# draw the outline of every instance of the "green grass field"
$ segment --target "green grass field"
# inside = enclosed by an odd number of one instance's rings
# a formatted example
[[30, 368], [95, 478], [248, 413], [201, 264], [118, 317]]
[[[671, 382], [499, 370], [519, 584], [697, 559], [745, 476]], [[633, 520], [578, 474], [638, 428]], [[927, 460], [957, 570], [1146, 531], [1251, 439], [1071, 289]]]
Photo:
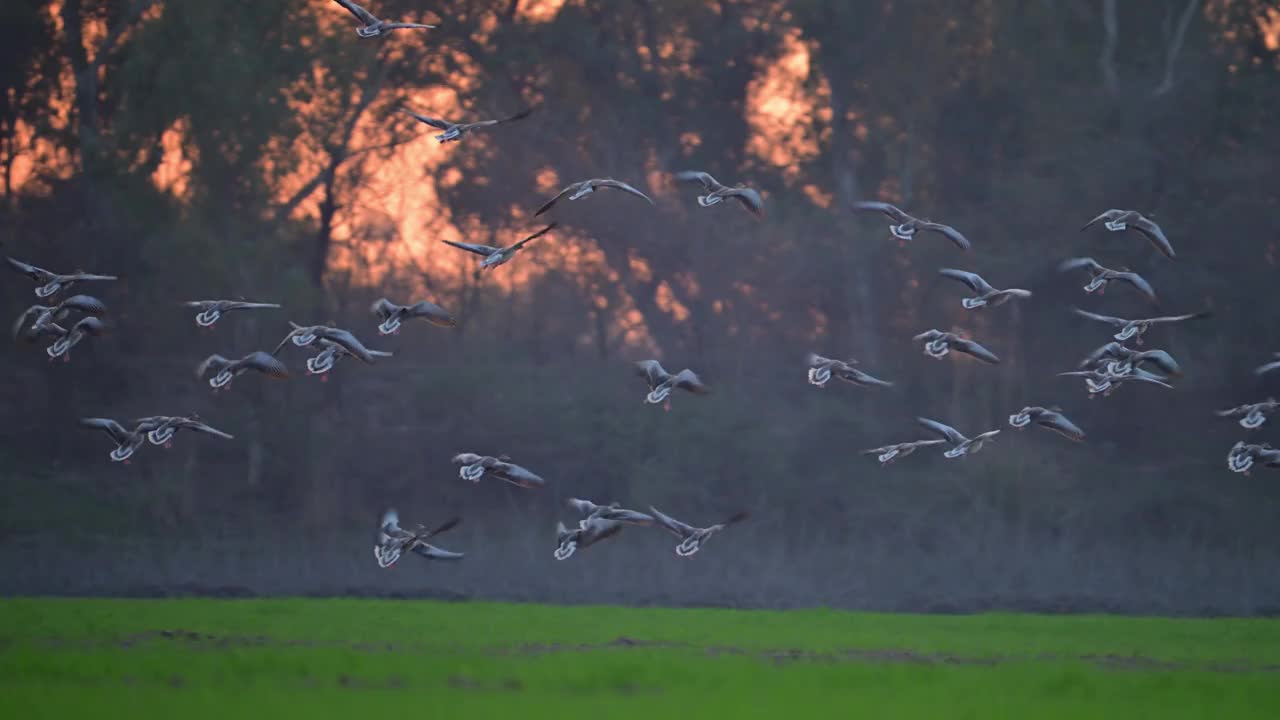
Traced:
[[0, 702], [14, 718], [131, 717], [232, 718], [255, 717], [366, 717], [391, 712], [435, 719], [466, 711], [479, 718], [542, 718], [596, 711], [601, 719], [651, 717], [658, 710], [710, 718], [777, 716], [779, 712], [808, 711], [819, 717], [992, 718], [1280, 718], [1280, 622], [1267, 620], [1175, 620], [1092, 616], [1058, 617], [1018, 615], [924, 616], [852, 613], [820, 610], [791, 612], [649, 609], [362, 600], [100, 600], [14, 599], [0, 601]]

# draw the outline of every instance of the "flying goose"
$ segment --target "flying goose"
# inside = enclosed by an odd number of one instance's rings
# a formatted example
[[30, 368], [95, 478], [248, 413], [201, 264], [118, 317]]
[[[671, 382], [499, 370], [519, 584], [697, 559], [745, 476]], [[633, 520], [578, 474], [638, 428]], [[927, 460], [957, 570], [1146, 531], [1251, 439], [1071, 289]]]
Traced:
[[943, 268], [938, 271], [941, 276], [962, 282], [978, 295], [975, 297], [962, 299], [962, 307], [971, 310], [983, 307], [996, 307], [1014, 298], [1028, 298], [1032, 295], [1030, 291], [1018, 288], [1002, 289], [997, 289], [992, 286], [980, 276], [974, 273], [951, 268]]
[[1132, 229], [1137, 231], [1144, 235], [1157, 250], [1170, 259], [1175, 259], [1175, 253], [1169, 241], [1160, 227], [1154, 222], [1136, 211], [1115, 209], [1109, 209], [1082, 226], [1081, 231], [1085, 230], [1099, 222], [1103, 222], [1106, 229], [1116, 232]]
[[876, 201], [863, 201], [853, 203], [854, 209], [860, 211], [880, 212], [894, 221], [890, 228], [893, 237], [909, 242], [919, 231], [931, 231], [941, 233], [963, 250], [968, 250], [972, 247], [970, 241], [952, 226], [916, 218], [889, 203]]
[[623, 523], [609, 520], [599, 517], [590, 517], [579, 522], [578, 527], [571, 530], [565, 526], [563, 522], [557, 522], [556, 529], [557, 546], [553, 554], [556, 560], [565, 560], [572, 556], [578, 548], [585, 548], [614, 536], [623, 529]]
[[623, 508], [616, 502], [605, 505], [601, 505], [588, 500], [571, 497], [565, 501], [570, 507], [586, 517], [580, 523], [581, 528], [587, 520], [595, 518], [613, 522], [644, 526], [652, 525], [655, 518], [650, 515], [636, 511]]
[[1271, 397], [1266, 400], [1258, 403], [1247, 404], [1224, 410], [1216, 411], [1217, 416], [1224, 417], [1239, 418], [1239, 424], [1246, 429], [1255, 429], [1263, 425], [1271, 414], [1280, 409], [1280, 402]]
[[762, 219], [764, 215], [764, 207], [762, 198], [757, 190], [741, 185], [729, 187], [720, 183], [708, 173], [699, 171], [682, 171], [675, 174], [676, 179], [683, 182], [693, 182], [700, 183], [706, 193], [697, 197], [698, 204], [703, 207], [709, 207], [720, 203], [727, 198], [731, 198], [737, 201], [755, 218]]
[[234, 436], [212, 427], [199, 420], [197, 415], [190, 416], [145, 418], [138, 421], [138, 423], [151, 422], [159, 422], [158, 426], [147, 432], [147, 439], [154, 445], [161, 445], [167, 448], [171, 446], [173, 436], [180, 430], [184, 429], [212, 435], [227, 440], [234, 439]]
[[370, 350], [349, 331], [327, 325], [301, 326], [290, 321], [291, 330], [280, 342], [271, 354], [278, 354], [289, 342], [298, 347], [307, 347], [319, 339], [323, 348], [318, 355], [309, 359], [306, 364], [308, 371], [313, 374], [323, 374], [332, 368], [337, 359], [346, 355], [353, 356], [368, 364], [374, 363], [376, 357], [389, 357], [390, 353]]
[[145, 443], [147, 433], [155, 428], [158, 424], [155, 419], [143, 419], [136, 424], [133, 430], [127, 430], [115, 420], [106, 418], [81, 418], [80, 425], [90, 429], [101, 430], [107, 433], [116, 445], [115, 449], [110, 452], [109, 457], [114, 462], [124, 462], [128, 465], [130, 457]]
[[34, 305], [26, 309], [15, 322], [12, 328], [12, 333], [15, 338], [23, 336], [30, 340], [41, 336], [41, 330], [47, 326], [61, 323], [73, 310], [91, 316], [100, 316], [106, 314], [107, 308], [99, 299], [86, 295], [73, 295], [52, 306]]
[[360, 22], [360, 26], [355, 29], [356, 34], [363, 38], [375, 37], [394, 30], [403, 29], [435, 29], [435, 25], [416, 23], [388, 22], [378, 18], [361, 6], [351, 0], [334, 0], [341, 6], [347, 10]]
[[401, 108], [402, 112], [410, 115], [421, 122], [444, 131], [441, 135], [434, 136], [440, 144], [461, 140], [462, 137], [475, 130], [485, 128], [516, 121], [526, 118], [532, 113], [532, 109], [525, 109], [509, 117], [468, 123], [455, 123], [442, 119], [426, 116], [407, 109]]
[[1059, 266], [1060, 271], [1070, 271], [1082, 268], [1088, 269], [1091, 278], [1089, 283], [1083, 287], [1086, 293], [1096, 292], [1100, 295], [1104, 294], [1108, 284], [1112, 282], [1125, 282], [1132, 286], [1154, 303], [1159, 302], [1156, 292], [1147, 280], [1137, 273], [1124, 268], [1114, 270], [1104, 267], [1091, 257], [1078, 257], [1065, 260]]
[[508, 247], [496, 247], [478, 244], [465, 243], [443, 240], [441, 242], [457, 248], [483, 256], [479, 266], [480, 270], [499, 266], [509, 261], [528, 243], [546, 234], [557, 227], [558, 223], [554, 222], [531, 235]]
[[67, 363], [70, 359], [69, 351], [86, 337], [98, 337], [105, 333], [106, 329], [104, 324], [97, 317], [87, 316], [80, 319], [68, 330], [54, 323], [48, 323], [38, 330], [38, 334], [54, 335], [58, 338], [45, 350], [51, 360], [60, 357]]
[[987, 443], [993, 441], [995, 436], [1001, 432], [999, 429], [988, 431], [971, 438], [966, 437], [953, 427], [925, 417], [917, 417], [917, 422], [924, 427], [942, 436], [952, 447], [944, 452], [944, 457], [949, 458], [961, 457], [978, 452]]
[[66, 289], [79, 282], [92, 281], [109, 281], [119, 279], [115, 276], [86, 273], [78, 270], [69, 274], [57, 274], [41, 268], [17, 260], [11, 257], [6, 257], [7, 262], [15, 270], [42, 284], [35, 289], [35, 295], [42, 299], [52, 296], [61, 290]]
[[597, 178], [573, 183], [565, 187], [555, 196], [545, 203], [533, 214], [536, 218], [551, 209], [557, 202], [566, 197], [571, 201], [587, 196], [602, 188], [615, 188], [642, 198], [653, 205], [653, 201], [646, 194], [625, 182], [610, 178]]
[[749, 514], [744, 511], [736, 513], [722, 522], [703, 528], [694, 527], [665, 514], [650, 505], [649, 511], [659, 527], [667, 531], [679, 539], [675, 552], [677, 556], [688, 557], [698, 552], [702, 545], [714, 534], [747, 518]]
[[1157, 385], [1173, 390], [1173, 386], [1167, 383], [1165, 378], [1137, 367], [1132, 367], [1127, 373], [1115, 373], [1107, 369], [1098, 369], [1064, 372], [1057, 375], [1062, 376], [1084, 377], [1090, 400], [1096, 395], [1101, 394], [1105, 397], [1110, 395], [1121, 383], [1128, 381], [1139, 381]]
[[228, 387], [234, 377], [251, 370], [275, 379], [286, 379], [290, 376], [285, 365], [271, 354], [263, 351], [255, 351], [237, 360], [231, 360], [219, 354], [210, 355], [197, 366], [195, 373], [197, 379], [202, 379], [210, 371], [214, 372], [213, 376], [207, 381], [215, 390]]
[[1265, 468], [1280, 468], [1280, 449], [1273, 448], [1268, 444], [1249, 444], [1239, 441], [1233, 446], [1228, 455], [1227, 462], [1229, 468], [1234, 472], [1241, 473], [1247, 476], [1255, 462], [1262, 463]]
[[932, 329], [913, 337], [914, 341], [925, 341], [924, 353], [938, 360], [944, 357], [952, 350], [969, 355], [989, 364], [998, 364], [1000, 361], [998, 357], [977, 342], [963, 338], [953, 333]]
[[523, 467], [510, 462], [510, 458], [505, 455], [496, 457], [479, 455], [474, 453], [459, 453], [452, 458], [452, 462], [460, 465], [459, 476], [463, 479], [478, 483], [482, 476], [487, 474], [519, 487], [528, 488], [545, 488], [546, 482], [543, 478]]
[[1205, 317], [1210, 313], [1206, 311], [1173, 316], [1168, 316], [1131, 320], [1116, 317], [1097, 314], [1077, 308], [1072, 308], [1075, 313], [1086, 318], [1109, 324], [1120, 329], [1113, 337], [1122, 342], [1132, 338], [1139, 345], [1143, 344], [1142, 336], [1146, 333], [1151, 325], [1178, 322]]
[[1171, 355], [1166, 351], [1159, 349], [1139, 351], [1127, 347], [1116, 341], [1111, 341], [1098, 348], [1083, 359], [1079, 365], [1080, 369], [1095, 369], [1104, 368], [1112, 374], [1121, 375], [1128, 373], [1131, 369], [1149, 363], [1167, 375], [1182, 375], [1181, 368]]
[[463, 558], [465, 554], [444, 550], [425, 541], [456, 527], [460, 522], [460, 518], [454, 517], [434, 528], [429, 529], [420, 524], [412, 532], [400, 527], [398, 512], [394, 509], [389, 509], [382, 517], [375, 540], [374, 555], [380, 568], [388, 568], [394, 565], [406, 549], [430, 560], [458, 560]]
[[1009, 421], [1011, 426], [1020, 429], [1024, 428], [1033, 423], [1053, 431], [1071, 440], [1078, 442], [1085, 440], [1085, 434], [1082, 430], [1063, 415], [1060, 408], [1054, 407], [1048, 408], [1037, 406], [1027, 406], [1010, 416]]
[[213, 325], [226, 313], [238, 310], [263, 309], [276, 309], [281, 308], [280, 304], [226, 300], [200, 300], [183, 302], [184, 306], [199, 310], [194, 319], [198, 326], [206, 328]]
[[810, 352], [807, 359], [808, 365], [808, 381], [815, 386], [824, 387], [830, 379], [834, 376], [844, 381], [860, 386], [874, 386], [889, 387], [894, 386], [892, 382], [881, 380], [853, 367], [857, 360], [839, 360], [823, 357]]
[[879, 463], [883, 466], [889, 464], [898, 458], [910, 455], [918, 448], [945, 443], [945, 439], [923, 439], [909, 442], [893, 444], [862, 451], [863, 455], [876, 455]]
[[686, 368], [673, 375], [667, 372], [657, 360], [643, 360], [635, 363], [636, 373], [646, 379], [649, 389], [644, 402], [652, 404], [666, 403], [665, 407], [669, 409], [669, 396], [673, 389], [678, 388], [699, 395], [709, 394], [710, 390], [692, 370]]
[[326, 373], [333, 368], [337, 361], [348, 356], [355, 357], [368, 364], [373, 364], [376, 358], [392, 357], [394, 353], [369, 349], [364, 346], [350, 332], [345, 335], [332, 340], [328, 337], [318, 338], [322, 349], [317, 355], [307, 359], [305, 365], [309, 373], [322, 376], [321, 380], [326, 382], [328, 377]]
[[1280, 351], [1274, 354], [1277, 360], [1266, 363], [1256, 368], [1254, 372], [1258, 375], [1262, 375], [1276, 370], [1280, 370]]
[[381, 335], [395, 334], [399, 332], [402, 322], [407, 319], [423, 319], [434, 325], [442, 327], [454, 327], [457, 323], [450, 314], [439, 306], [427, 301], [422, 301], [409, 305], [398, 305], [385, 298], [380, 298], [371, 307], [371, 312], [381, 320], [378, 330]]

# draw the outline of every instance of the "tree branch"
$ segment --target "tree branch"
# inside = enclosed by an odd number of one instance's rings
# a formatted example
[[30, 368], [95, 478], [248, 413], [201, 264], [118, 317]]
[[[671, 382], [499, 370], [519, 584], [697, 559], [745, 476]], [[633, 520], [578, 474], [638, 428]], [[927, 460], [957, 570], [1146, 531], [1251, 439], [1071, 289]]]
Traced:
[[1152, 96], [1160, 96], [1169, 92], [1174, 87], [1174, 70], [1178, 56], [1181, 52], [1189, 25], [1200, 4], [1200, 0], [1189, 0], [1180, 17], [1171, 41], [1167, 44], [1165, 57], [1164, 74], [1161, 82], [1152, 92]]

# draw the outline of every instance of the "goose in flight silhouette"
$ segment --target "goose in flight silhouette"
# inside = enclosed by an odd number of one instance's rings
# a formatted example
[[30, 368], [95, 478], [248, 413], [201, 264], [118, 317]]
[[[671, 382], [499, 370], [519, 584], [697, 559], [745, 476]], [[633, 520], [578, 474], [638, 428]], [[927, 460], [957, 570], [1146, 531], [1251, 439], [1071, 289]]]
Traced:
[[937, 232], [946, 237], [962, 250], [971, 250], [971, 243], [966, 237], [952, 226], [917, 218], [889, 203], [877, 201], [860, 201], [853, 204], [855, 210], [865, 212], [879, 212], [889, 217], [894, 222], [889, 226], [893, 237], [909, 242], [918, 232], [926, 231]]
[[1108, 209], [1084, 225], [1081, 232], [1101, 221], [1106, 229], [1113, 232], [1119, 232], [1129, 229], [1135, 230], [1145, 236], [1152, 245], [1162, 254], [1171, 260], [1175, 258], [1174, 250], [1162, 229], [1153, 221], [1136, 211], [1116, 209]]
[[333, 0], [347, 10], [360, 22], [360, 26], [355, 29], [357, 35], [364, 38], [370, 38], [401, 29], [435, 29], [435, 25], [416, 23], [390, 22], [379, 19], [363, 7], [351, 0]]

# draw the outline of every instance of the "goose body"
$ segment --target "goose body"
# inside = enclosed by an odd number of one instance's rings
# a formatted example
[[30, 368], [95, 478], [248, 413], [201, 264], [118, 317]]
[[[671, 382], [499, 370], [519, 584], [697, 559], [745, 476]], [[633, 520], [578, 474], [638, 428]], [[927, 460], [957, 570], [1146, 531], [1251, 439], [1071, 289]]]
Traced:
[[725, 520], [707, 527], [694, 527], [663, 513], [654, 507], [650, 505], [649, 512], [657, 526], [675, 536], [679, 541], [675, 548], [676, 555], [680, 557], [688, 557], [696, 554], [712, 535], [747, 518], [748, 514], [744, 511], [736, 513]]
[[1160, 226], [1137, 211], [1116, 209], [1109, 209], [1091, 220], [1081, 228], [1082, 232], [1101, 221], [1106, 229], [1113, 232], [1119, 232], [1131, 229], [1140, 233], [1148, 239], [1152, 246], [1169, 259], [1175, 259], [1175, 252]]
[[1221, 417], [1236, 418], [1241, 426], [1250, 430], [1256, 429], [1265, 424], [1269, 416], [1280, 409], [1280, 402], [1271, 397], [1261, 402], [1242, 405], [1224, 410], [1217, 411], [1216, 414]]
[[201, 327], [212, 327], [225, 313], [241, 310], [264, 309], [279, 309], [281, 305], [273, 303], [252, 302], [228, 300], [198, 300], [184, 302], [183, 305], [198, 311], [195, 317], [196, 324]]
[[889, 227], [893, 236], [901, 240], [909, 241], [918, 233], [923, 231], [936, 232], [941, 234], [962, 250], [971, 250], [971, 242], [961, 233], [952, 226], [917, 218], [889, 203], [877, 201], [862, 201], [853, 204], [853, 209], [862, 212], [878, 212], [890, 218], [893, 222]]
[[439, 118], [423, 115], [407, 109], [402, 109], [403, 112], [411, 116], [420, 122], [443, 131], [440, 135], [434, 136], [440, 144], [458, 141], [464, 136], [476, 130], [487, 128], [524, 119], [532, 113], [532, 109], [526, 109], [506, 118], [481, 121], [469, 123], [455, 123]]
[[12, 327], [12, 333], [15, 338], [34, 340], [46, 334], [58, 334], [46, 332], [61, 323], [73, 312], [80, 312], [87, 316], [99, 317], [106, 314], [107, 308], [99, 299], [86, 295], [73, 295], [52, 306], [34, 305], [26, 309], [18, 318]]
[[153, 422], [158, 423], [155, 428], [146, 433], [147, 439], [154, 445], [169, 447], [175, 434], [180, 430], [188, 430], [210, 435], [231, 441], [234, 436], [217, 429], [199, 420], [196, 415], [189, 416], [147, 418], [137, 421], [138, 423]]
[[923, 439], [914, 441], [888, 445], [861, 451], [865, 455], [876, 455], [879, 463], [883, 466], [891, 463], [895, 460], [909, 455], [915, 452], [918, 448], [941, 444], [948, 442], [943, 439]]
[[1146, 279], [1137, 273], [1126, 269], [1114, 270], [1104, 267], [1091, 257], [1077, 257], [1063, 261], [1059, 266], [1060, 271], [1068, 271], [1080, 269], [1088, 270], [1090, 277], [1090, 282], [1083, 287], [1085, 292], [1103, 294], [1110, 283], [1115, 282], [1126, 283], [1133, 287], [1154, 303], [1158, 303], [1158, 298], [1154, 289]]
[[1263, 375], [1273, 371], [1280, 370], [1280, 352], [1273, 354], [1277, 359], [1259, 366], [1253, 371], [1258, 375]]
[[508, 247], [497, 247], [478, 244], [464, 243], [447, 240], [441, 240], [444, 244], [482, 256], [479, 268], [486, 269], [499, 266], [509, 261], [528, 243], [544, 235], [557, 227], [557, 223], [553, 222], [535, 233]]
[[355, 357], [368, 364], [374, 363], [376, 358], [392, 357], [394, 353], [383, 351], [368, 349], [350, 333], [346, 333], [341, 340], [328, 337], [321, 337], [318, 341], [322, 349], [317, 355], [307, 359], [305, 365], [309, 373], [322, 376], [334, 367], [337, 361], [345, 357]]
[[414, 553], [429, 560], [459, 560], [464, 557], [464, 553], [453, 552], [439, 548], [427, 542], [430, 538], [441, 534], [457, 526], [461, 518], [455, 517], [431, 529], [419, 524], [413, 531], [400, 527], [398, 512], [392, 508], [383, 514], [375, 539], [374, 556], [380, 568], [391, 568], [406, 550]]
[[577, 200], [592, 194], [602, 188], [613, 188], [636, 196], [647, 201], [650, 205], [654, 204], [651, 198], [641, 191], [629, 184], [612, 178], [596, 178], [573, 183], [565, 187], [556, 195], [545, 203], [533, 214], [536, 218], [549, 210], [561, 200], [566, 198], [570, 201]]
[[1173, 390], [1173, 386], [1167, 383], [1165, 378], [1140, 368], [1134, 367], [1123, 373], [1113, 372], [1114, 365], [1107, 368], [1059, 373], [1059, 376], [1084, 377], [1090, 399], [1100, 394], [1105, 397], [1110, 395], [1120, 384], [1130, 381], [1135, 381], [1158, 385]]
[[973, 310], [985, 307], [997, 307], [1015, 298], [1022, 299], [1031, 297], [1032, 293], [1027, 290], [1018, 288], [998, 289], [992, 286], [978, 274], [951, 268], [944, 268], [939, 270], [940, 276], [958, 281], [966, 285], [975, 293], [974, 297], [962, 298], [961, 305], [968, 310]]
[[894, 383], [879, 379], [854, 367], [855, 360], [837, 360], [810, 353], [807, 358], [808, 370], [808, 381], [815, 386], [824, 387], [832, 377], [863, 387], [869, 386], [892, 387]]
[[148, 432], [159, 426], [158, 419], [149, 418], [138, 421], [131, 430], [127, 429], [115, 420], [106, 418], [82, 418], [79, 423], [83, 427], [105, 432], [117, 446], [108, 455], [113, 462], [123, 462], [127, 463], [134, 454], [146, 441]]
[[273, 379], [287, 379], [289, 375], [287, 367], [272, 354], [261, 351], [256, 351], [234, 361], [219, 354], [210, 355], [197, 366], [195, 373], [197, 379], [203, 379], [207, 373], [214, 373], [208, 380], [209, 385], [216, 390], [228, 387], [234, 378], [246, 372], [253, 371]]
[[953, 333], [932, 329], [913, 337], [915, 342], [924, 342], [924, 353], [936, 359], [941, 359], [949, 354], [952, 350], [969, 355], [983, 362], [990, 364], [997, 364], [1001, 361], [996, 355], [977, 342], [963, 338]]
[[1057, 433], [1073, 441], [1079, 442], [1085, 440], [1085, 433], [1073, 423], [1057, 408], [1046, 408], [1038, 406], [1027, 406], [1010, 416], [1009, 421], [1010, 425], [1021, 430], [1033, 423]]
[[980, 451], [987, 443], [992, 442], [1001, 431], [998, 429], [985, 432], [970, 438], [962, 434], [954, 428], [948, 425], [928, 418], [917, 417], [917, 422], [925, 428], [941, 436], [952, 447], [944, 452], [944, 457], [951, 458], [963, 457]]
[[674, 374], [668, 373], [657, 360], [646, 360], [635, 363], [636, 373], [645, 379], [650, 390], [644, 401], [650, 404], [659, 404], [667, 401], [673, 389], [680, 389], [699, 395], [709, 394], [710, 390], [692, 370], [686, 368]]
[[756, 219], [762, 219], [764, 215], [763, 199], [757, 190], [741, 185], [730, 187], [722, 184], [708, 173], [700, 171], [684, 171], [674, 174], [678, 181], [700, 184], [705, 192], [696, 199], [701, 207], [710, 207], [719, 204], [727, 199], [735, 200]]
[[1268, 468], [1280, 468], [1280, 449], [1273, 448], [1268, 444], [1248, 444], [1241, 441], [1235, 444], [1229, 452], [1227, 459], [1228, 468], [1234, 472], [1249, 475], [1252, 468], [1256, 463]]
[[82, 271], [66, 274], [58, 274], [30, 264], [17, 260], [11, 257], [6, 257], [7, 264], [14, 270], [34, 280], [38, 285], [35, 290], [35, 294], [38, 298], [45, 299], [80, 282], [93, 281], [110, 281], [117, 280], [117, 276], [88, 273]]
[[453, 457], [452, 462], [460, 465], [459, 476], [466, 481], [477, 482], [486, 474], [522, 488], [544, 488], [547, 482], [535, 473], [519, 465], [509, 462], [509, 458], [504, 455], [498, 457], [484, 456], [473, 453], [459, 453]]
[[1108, 324], [1119, 329], [1114, 335], [1115, 339], [1121, 342], [1133, 339], [1136, 344], [1143, 344], [1142, 336], [1148, 331], [1151, 326], [1158, 324], [1166, 324], [1207, 317], [1208, 312], [1201, 312], [1170, 316], [1164, 316], [1131, 320], [1122, 318], [1094, 313], [1077, 308], [1072, 308], [1075, 313], [1085, 318]]
[[420, 301], [411, 305], [396, 305], [385, 298], [381, 298], [371, 306], [371, 312], [381, 321], [378, 327], [379, 333], [385, 335], [398, 333], [404, 320], [413, 319], [420, 319], [440, 327], [454, 327], [457, 323], [450, 314], [439, 306], [427, 301]]
[[57, 339], [45, 350], [51, 360], [61, 357], [65, 363], [70, 360], [69, 351], [87, 337], [99, 337], [107, 331], [105, 325], [96, 316], [88, 316], [82, 318], [67, 330], [55, 323], [48, 323], [37, 332], [41, 334], [53, 335]]
[[571, 529], [567, 528], [563, 522], [557, 522], [556, 533], [557, 546], [553, 553], [554, 559], [563, 561], [574, 555], [577, 550], [585, 548], [614, 536], [623, 529], [623, 523], [604, 519], [599, 517], [589, 517], [579, 523], [578, 527]]
[[334, 1], [352, 14], [360, 24], [355, 31], [357, 35], [363, 38], [371, 38], [400, 29], [434, 29], [435, 25], [416, 23], [390, 22], [379, 19], [363, 7], [352, 0], [336, 0]]
[[1129, 348], [1116, 341], [1111, 341], [1096, 349], [1082, 360], [1079, 366], [1082, 369], [1105, 369], [1110, 373], [1116, 375], [1126, 374], [1133, 368], [1148, 365], [1154, 367], [1166, 375], [1181, 375], [1182, 371], [1175, 359], [1166, 351], [1159, 349], [1140, 351]]

